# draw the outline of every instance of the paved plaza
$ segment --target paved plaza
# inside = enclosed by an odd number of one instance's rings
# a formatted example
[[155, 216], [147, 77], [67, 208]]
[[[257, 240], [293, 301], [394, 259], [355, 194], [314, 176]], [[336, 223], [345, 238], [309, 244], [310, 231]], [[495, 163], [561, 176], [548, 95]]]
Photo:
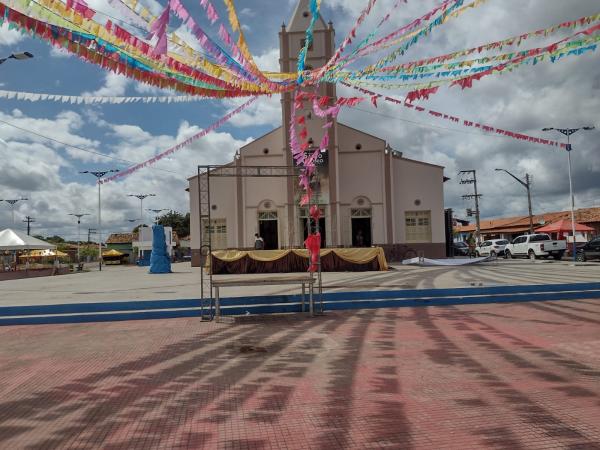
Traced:
[[414, 449], [468, 448], [529, 449], [547, 448], [600, 449], [600, 300], [584, 300], [517, 304], [387, 309], [327, 313], [312, 319], [297, 315], [252, 318], [231, 324], [203, 323], [196, 319], [182, 319], [67, 325], [0, 327], [0, 448], [15, 449], [154, 449], [352, 449], [375, 448]]
[[[36, 305], [114, 301], [196, 299], [200, 297], [200, 269], [191, 267], [189, 263], [173, 264], [173, 273], [154, 275], [148, 273], [148, 268], [129, 266], [106, 266], [102, 272], [95, 271], [59, 276], [5, 281], [0, 282], [0, 306]], [[461, 267], [425, 267], [394, 265], [388, 272], [361, 272], [323, 273], [324, 292], [442, 288], [452, 288], [476, 286], [520, 285], [598, 282], [600, 278], [600, 263], [590, 263], [574, 266], [568, 262], [516, 260], [498, 260], [493, 262]], [[223, 288], [222, 296], [243, 296], [299, 293], [300, 289], [288, 286], [265, 286], [251, 287]], [[265, 275], [219, 275], [214, 278], [260, 277]]]

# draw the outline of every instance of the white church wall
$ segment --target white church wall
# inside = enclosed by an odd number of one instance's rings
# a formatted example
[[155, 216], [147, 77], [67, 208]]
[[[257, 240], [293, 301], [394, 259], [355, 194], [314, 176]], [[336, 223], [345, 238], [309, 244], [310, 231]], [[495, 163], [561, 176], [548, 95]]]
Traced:
[[[238, 247], [237, 236], [238, 223], [237, 218], [237, 198], [236, 179], [233, 177], [212, 177], [210, 180], [210, 190], [211, 204], [216, 206], [216, 209], [211, 209], [211, 220], [220, 219], [224, 219], [227, 229], [227, 235], [226, 246], [232, 248]], [[190, 233], [193, 263], [199, 263], [200, 236], [199, 212], [198, 177], [191, 177], [189, 181], [190, 215]]]
[[405, 212], [410, 211], [431, 211], [431, 243], [445, 243], [444, 222], [443, 181], [443, 167], [433, 165], [403, 158], [392, 158], [392, 184], [394, 192], [395, 210], [396, 215], [394, 223], [397, 242], [406, 242]]
[[[254, 141], [251, 142], [241, 148], [240, 150], [243, 160], [252, 157], [259, 157], [277, 155], [283, 155], [283, 150], [282, 146], [283, 140], [283, 132], [281, 126], [280, 128], [275, 129]], [[266, 148], [268, 153], [263, 153]], [[249, 162], [244, 162], [244, 164], [249, 165]]]

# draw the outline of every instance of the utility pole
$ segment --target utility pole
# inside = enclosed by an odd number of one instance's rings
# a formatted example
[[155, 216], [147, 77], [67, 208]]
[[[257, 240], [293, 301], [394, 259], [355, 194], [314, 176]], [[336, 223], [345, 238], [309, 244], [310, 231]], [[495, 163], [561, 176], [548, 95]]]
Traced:
[[78, 173], [83, 174], [91, 174], [97, 178], [98, 192], [98, 218], [99, 252], [99, 270], [102, 271], [102, 231], [101, 208], [101, 191], [102, 179], [106, 174], [120, 171], [117, 169], [108, 169], [110, 170], [94, 171], [82, 171]]
[[573, 239], [572, 246], [573, 260], [573, 264], [575, 264], [577, 259], [576, 236], [575, 207], [575, 202], [573, 186], [571, 154], [572, 150], [572, 146], [570, 143], [570, 136], [580, 130], [591, 131], [596, 128], [593, 126], [586, 126], [578, 128], [543, 128], [542, 131], [551, 131], [555, 130], [567, 137], [567, 144], [566, 148], [568, 156], [568, 161], [569, 183], [571, 203], [571, 219]]
[[143, 200], [149, 197], [154, 197], [157, 195], [153, 194], [128, 194], [129, 197], [134, 197], [139, 199], [140, 201], [140, 217], [139, 219], [142, 225], [144, 223], [143, 208]]
[[[70, 213], [72, 214], [67, 214], [69, 215], [77, 218], [78, 239], [77, 244], [77, 254], [78, 264], [82, 263], [81, 262], [80, 255], [80, 248], [81, 236], [80, 229], [81, 219], [82, 217], [90, 215], [91, 214], [84, 213], [76, 214]], [[89, 240], [89, 230], [88, 232], [88, 242]]]
[[30, 233], [30, 224], [35, 222], [35, 220], [33, 217], [27, 216], [26, 215], [26, 220], [23, 220], [24, 223], [27, 223], [27, 234], [29, 237]]
[[480, 224], [480, 216], [479, 199], [483, 196], [477, 192], [477, 187], [476, 170], [464, 170], [459, 172], [459, 175], [464, 175], [459, 184], [474, 184], [474, 194], [469, 194], [461, 196], [464, 200], [471, 199], [475, 199], [476, 232], [476, 240], [478, 245], [481, 239], [480, 238], [481, 231]]
[[531, 185], [533, 177], [527, 173], [524, 178], [526, 179], [522, 180], [507, 170], [505, 169], [498, 169], [498, 168], [494, 171], [503, 171], [512, 177], [517, 181], [524, 187], [526, 188], [528, 197], [529, 221], [529, 234], [533, 234], [533, 216], [532, 212], [531, 191]]
[[19, 199], [0, 199], [0, 201], [4, 201], [11, 205], [12, 224], [14, 229], [15, 222], [14, 211], [15, 204], [19, 202], [20, 201], [27, 201], [28, 199], [29, 198], [22, 197]]

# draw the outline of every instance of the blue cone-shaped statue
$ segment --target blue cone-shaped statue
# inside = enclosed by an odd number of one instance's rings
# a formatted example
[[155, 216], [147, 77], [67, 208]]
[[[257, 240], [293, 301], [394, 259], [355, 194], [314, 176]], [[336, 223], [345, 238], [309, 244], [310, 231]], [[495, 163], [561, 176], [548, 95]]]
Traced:
[[153, 225], [152, 229], [153, 231], [153, 242], [150, 260], [150, 268], [149, 273], [156, 274], [171, 273], [171, 266], [170, 257], [167, 251], [165, 236], [165, 231], [163, 225]]

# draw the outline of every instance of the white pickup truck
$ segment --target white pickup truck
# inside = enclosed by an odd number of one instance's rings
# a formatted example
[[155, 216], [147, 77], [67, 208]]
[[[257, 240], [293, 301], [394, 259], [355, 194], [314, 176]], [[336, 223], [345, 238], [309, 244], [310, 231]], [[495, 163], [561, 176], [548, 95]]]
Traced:
[[505, 253], [505, 258], [524, 257], [528, 257], [531, 259], [552, 257], [557, 260], [561, 259], [566, 251], [566, 241], [562, 240], [551, 240], [550, 236], [546, 234], [533, 234], [520, 236], [514, 239], [511, 243], [506, 246]]

